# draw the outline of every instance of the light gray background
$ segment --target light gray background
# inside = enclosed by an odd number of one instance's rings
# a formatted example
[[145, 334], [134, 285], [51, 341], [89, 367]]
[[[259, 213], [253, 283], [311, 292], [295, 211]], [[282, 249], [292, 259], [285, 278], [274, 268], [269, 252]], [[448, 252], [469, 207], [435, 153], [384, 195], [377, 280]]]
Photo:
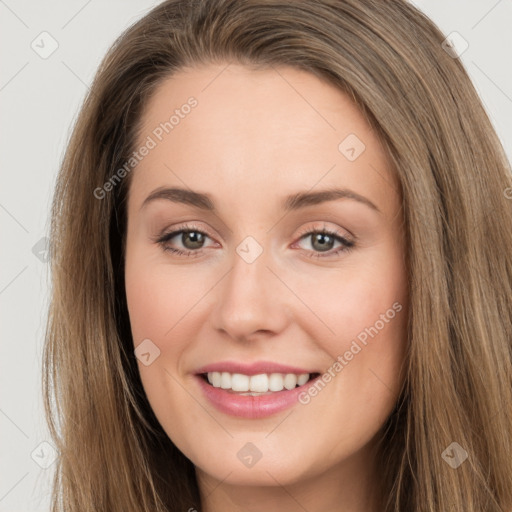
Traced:
[[[42, 239], [48, 234], [48, 214], [56, 175], [74, 119], [101, 59], [115, 38], [126, 28], [160, 2], [155, 0], [66, 0], [38, 1], [0, 0], [0, 47], [2, 63], [0, 78], [0, 139], [1, 171], [0, 218], [3, 236], [0, 269], [0, 306], [2, 311], [0, 357], [0, 512], [48, 511], [50, 484], [53, 473], [53, 453], [43, 416], [40, 384], [43, 334], [48, 301], [48, 272]], [[512, 77], [511, 60], [512, 38], [512, 0], [415, 0], [414, 4], [424, 11], [446, 35], [457, 31], [470, 45], [460, 57], [473, 80], [509, 157], [512, 153]], [[51, 49], [49, 36], [39, 36], [46, 30], [59, 46], [48, 58], [42, 58], [30, 45], [39, 45], [40, 51]]]

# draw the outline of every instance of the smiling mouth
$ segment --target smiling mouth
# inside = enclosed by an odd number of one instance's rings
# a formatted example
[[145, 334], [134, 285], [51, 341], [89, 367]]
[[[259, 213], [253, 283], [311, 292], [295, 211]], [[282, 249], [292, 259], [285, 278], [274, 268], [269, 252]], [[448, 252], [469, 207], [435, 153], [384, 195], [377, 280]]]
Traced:
[[256, 396], [269, 395], [283, 391], [288, 391], [303, 386], [320, 375], [319, 373], [304, 373], [300, 374], [288, 373], [265, 373], [254, 375], [247, 375], [239, 373], [221, 372], [209, 372], [198, 375], [208, 384], [213, 387], [222, 389], [229, 393], [246, 396]]

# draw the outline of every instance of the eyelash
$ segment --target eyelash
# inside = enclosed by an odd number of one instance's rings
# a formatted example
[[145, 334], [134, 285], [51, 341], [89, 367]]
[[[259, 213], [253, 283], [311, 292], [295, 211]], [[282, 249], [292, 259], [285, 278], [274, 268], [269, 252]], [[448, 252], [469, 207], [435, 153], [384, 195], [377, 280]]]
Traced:
[[[343, 252], [348, 252], [355, 247], [355, 243], [341, 235], [337, 230], [321, 229], [308, 229], [300, 233], [299, 240], [313, 234], [321, 234], [331, 236], [342, 244], [339, 248], [326, 253], [314, 252], [312, 254], [309, 252], [308, 257], [315, 258], [326, 258], [333, 257]], [[171, 232], [163, 234], [154, 241], [162, 247], [165, 252], [170, 252], [179, 256], [189, 257], [190, 256], [195, 257], [200, 254], [201, 249], [195, 250], [183, 250], [170, 247], [165, 244], [179, 234], [187, 232], [193, 232], [210, 237], [207, 233], [193, 225], [181, 225]]]

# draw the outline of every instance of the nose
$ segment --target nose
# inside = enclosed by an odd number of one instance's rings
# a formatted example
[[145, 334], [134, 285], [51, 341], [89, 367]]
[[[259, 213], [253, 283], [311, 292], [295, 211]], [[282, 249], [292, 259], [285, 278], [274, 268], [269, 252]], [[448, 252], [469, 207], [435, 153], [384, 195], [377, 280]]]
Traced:
[[291, 294], [278, 277], [271, 260], [271, 256], [268, 251], [264, 251], [253, 261], [245, 256], [243, 252], [234, 252], [232, 268], [216, 288], [217, 292], [216, 302], [212, 314], [212, 319], [214, 327], [236, 341], [247, 341], [263, 335], [270, 336], [277, 334], [285, 329], [291, 318]]

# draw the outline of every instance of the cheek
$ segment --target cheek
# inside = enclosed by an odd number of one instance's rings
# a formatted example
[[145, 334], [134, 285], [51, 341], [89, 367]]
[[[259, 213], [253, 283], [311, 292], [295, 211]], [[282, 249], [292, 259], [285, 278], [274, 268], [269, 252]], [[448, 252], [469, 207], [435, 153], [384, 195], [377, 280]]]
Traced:
[[127, 260], [125, 270], [126, 294], [132, 332], [135, 345], [145, 338], [160, 340], [174, 338], [173, 347], [178, 348], [179, 339], [173, 337], [173, 330], [182, 330], [187, 324], [185, 316], [204, 293], [206, 276], [195, 275], [152, 262], [150, 258], [145, 258], [135, 252]]
[[[138, 365], [141, 381], [147, 398], [155, 415], [170, 437], [187, 440], [190, 433], [190, 423], [196, 418], [199, 425], [199, 417], [195, 418], [189, 394], [176, 379], [181, 355], [186, 349], [193, 334], [187, 315], [198, 298], [198, 291], [193, 282], [184, 278], [183, 273], [175, 269], [172, 273], [169, 267], [154, 262], [154, 257], [149, 253], [134, 247], [132, 252], [128, 252], [125, 267], [125, 277], [127, 302], [134, 347], [148, 338], [159, 348], [160, 354], [152, 363], [146, 366], [139, 361]], [[170, 412], [175, 411], [187, 411], [188, 424], [185, 426], [179, 416]], [[204, 295], [204, 285], [202, 291]]]
[[[329, 302], [325, 302], [324, 314], [335, 335], [319, 335], [320, 329], [314, 333], [319, 347], [328, 354], [331, 362], [322, 375], [325, 386], [319, 385], [318, 391], [303, 397], [306, 408], [316, 409], [325, 421], [317, 422], [313, 415], [309, 415], [314, 425], [316, 438], [311, 444], [311, 456], [322, 448], [322, 439], [336, 439], [342, 430], [345, 438], [336, 449], [326, 455], [327, 464], [335, 463], [342, 452], [347, 454], [356, 447], [361, 447], [373, 437], [389, 416], [397, 400], [403, 380], [402, 365], [405, 357], [407, 316], [405, 298], [394, 286], [377, 288], [371, 286], [347, 282], [346, 288], [338, 293], [337, 315]], [[322, 316], [322, 310], [317, 310], [318, 315]], [[295, 442], [300, 443], [299, 434]]]
[[[337, 268], [328, 270], [320, 269], [312, 276], [311, 270], [295, 269], [294, 274], [288, 273], [285, 279], [291, 282], [295, 281], [297, 295], [302, 298], [313, 315], [307, 315], [308, 323], [316, 329], [311, 333], [316, 340], [326, 340], [332, 350], [329, 355], [339, 354], [349, 348], [350, 341], [359, 337], [364, 342], [365, 332], [377, 324], [377, 330], [390, 336], [397, 335], [402, 330], [407, 300], [407, 291], [406, 270], [401, 253], [395, 243], [389, 242], [364, 251], [361, 257], [355, 253]], [[385, 314], [384, 321], [380, 316]], [[315, 315], [316, 321], [312, 322]]]

